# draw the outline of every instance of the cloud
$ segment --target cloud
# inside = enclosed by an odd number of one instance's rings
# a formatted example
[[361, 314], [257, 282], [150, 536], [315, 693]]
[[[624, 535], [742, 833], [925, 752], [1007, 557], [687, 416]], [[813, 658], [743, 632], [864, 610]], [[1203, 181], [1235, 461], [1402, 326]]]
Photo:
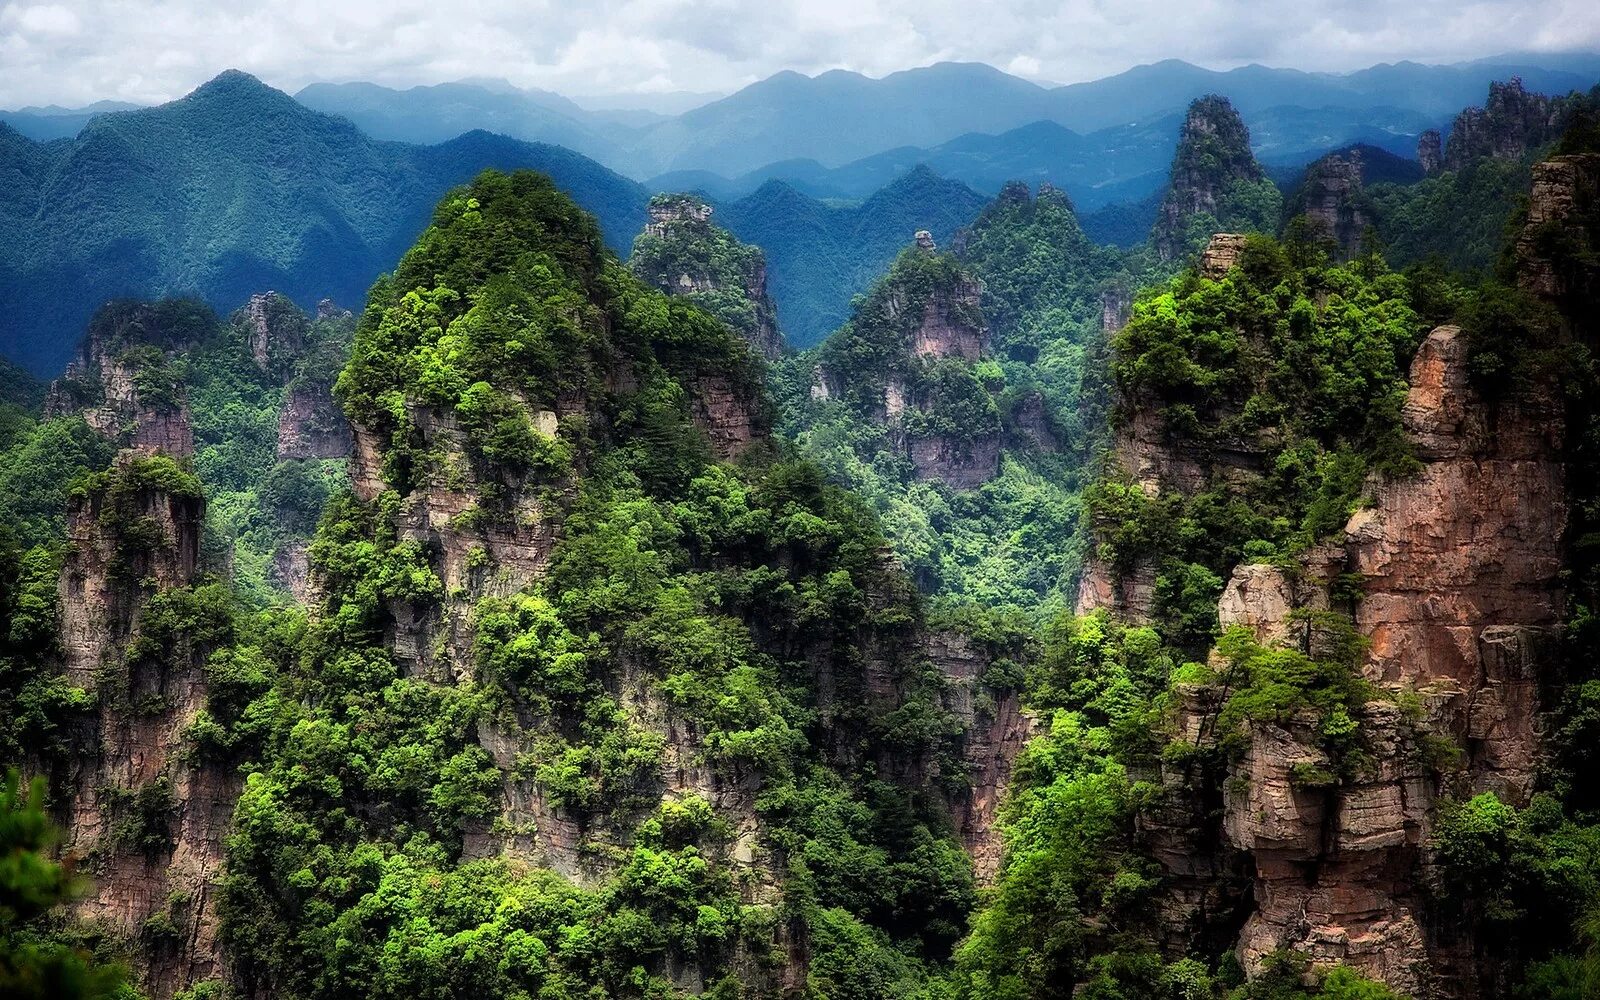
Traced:
[[398, 86], [470, 77], [504, 77], [514, 83], [576, 93], [732, 89], [786, 68], [811, 73], [842, 67], [875, 76], [948, 58], [987, 62], [1023, 75], [1065, 82], [1094, 78], [1158, 59], [1179, 58], [1220, 69], [1251, 62], [1316, 70], [1343, 70], [1393, 60], [1450, 61], [1519, 50], [1572, 51], [1600, 49], [1600, 5], [1588, 0], [1283, 0], [994, 0], [981, 6], [962, 0], [462, 0], [281, 0], [269, 3], [218, 3], [213, 0], [76, 0], [66, 5], [0, 2], [0, 108], [47, 102], [81, 104], [105, 98], [152, 102], [178, 97], [224, 68], [238, 67], [290, 92], [313, 81], [365, 79]]

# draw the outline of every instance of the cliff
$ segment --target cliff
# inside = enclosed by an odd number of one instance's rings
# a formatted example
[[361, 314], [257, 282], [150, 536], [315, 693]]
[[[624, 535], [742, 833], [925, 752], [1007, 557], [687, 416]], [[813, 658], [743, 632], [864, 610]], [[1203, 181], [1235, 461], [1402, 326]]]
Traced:
[[[1210, 651], [1208, 677], [1175, 685], [1170, 730], [1181, 751], [1163, 754], [1160, 800], [1139, 814], [1139, 839], [1170, 875], [1160, 903], [1165, 942], [1192, 942], [1208, 928], [1236, 929], [1232, 945], [1252, 976], [1278, 951], [1299, 952], [1318, 965], [1344, 964], [1411, 997], [1472, 998], [1502, 995], [1505, 971], [1482, 927], [1444, 907], [1435, 835], [1450, 804], [1487, 791], [1514, 808], [1529, 805], [1546, 765], [1545, 733], [1572, 568], [1566, 529], [1575, 508], [1563, 373], [1547, 367], [1490, 386], [1475, 372], [1474, 343], [1460, 328], [1444, 324], [1428, 333], [1412, 357], [1395, 420], [1416, 463], [1397, 474], [1366, 473], [1353, 514], [1271, 563], [1244, 557], [1226, 574], [1215, 616], [1224, 639]], [[1172, 387], [1135, 389], [1142, 369], [1129, 365], [1126, 379], [1108, 489], [1119, 504], [1193, 517], [1230, 496], [1262, 496], [1284, 459], [1273, 459], [1292, 424], [1239, 437], [1229, 389], [1212, 389], [1218, 408], [1202, 412], [1222, 433], [1198, 433]], [[1593, 293], [1593, 270], [1561, 251], [1596, 202], [1597, 161], [1581, 154], [1540, 164], [1514, 258], [1521, 286], [1567, 311]], [[1173, 560], [1161, 550], [1121, 541], [1102, 523], [1102, 545], [1084, 572], [1078, 608], [1174, 628]], [[1250, 701], [1273, 655], [1345, 676], [1344, 704], [1330, 715], [1326, 701], [1287, 701], [1268, 711]], [[1200, 272], [1213, 281], [1234, 280], [1250, 246], [1219, 234]], [[1138, 319], [1119, 345], [1125, 354], [1145, 347]], [[1259, 400], [1271, 384], [1259, 373], [1238, 383]]]
[[998, 472], [1003, 435], [993, 391], [977, 364], [987, 356], [988, 334], [981, 308], [983, 285], [922, 233], [867, 295], [847, 324], [806, 359], [812, 370], [812, 404], [833, 401], [883, 429], [890, 447], [908, 460], [914, 480], [942, 482], [958, 490], [976, 488]]
[[653, 198], [649, 207], [649, 221], [635, 242], [628, 266], [641, 279], [668, 294], [686, 297], [729, 325], [766, 358], [777, 358], [784, 350], [773, 301], [768, 291], [766, 260], [761, 249], [743, 243], [711, 220], [713, 208], [694, 196], [662, 194]]
[[1515, 160], [1523, 158], [1559, 137], [1565, 125], [1570, 103], [1568, 99], [1527, 92], [1520, 78], [1514, 77], [1507, 81], [1491, 83], [1486, 105], [1464, 109], [1454, 120], [1443, 155], [1443, 170], [1461, 170], [1477, 160], [1488, 158]]
[[1161, 261], [1174, 261], [1198, 249], [1210, 233], [1224, 229], [1252, 229], [1265, 232], [1275, 229], [1281, 199], [1251, 152], [1249, 131], [1227, 98], [1212, 95], [1195, 100], [1189, 107], [1171, 169], [1170, 179], [1152, 231], [1152, 242]]
[[80, 414], [96, 431], [122, 448], [188, 458], [195, 448], [186, 388], [177, 369], [171, 363], [174, 354], [196, 346], [212, 333], [213, 321], [208, 310], [196, 303], [177, 301], [154, 305], [128, 302], [114, 303], [101, 310], [87, 329], [77, 356], [70, 362], [64, 374], [52, 383], [43, 406], [46, 417]]
[[1441, 135], [1438, 129], [1429, 129], [1422, 132], [1419, 136], [1417, 150], [1417, 160], [1425, 176], [1433, 176], [1444, 170], [1443, 149]]
[[1318, 160], [1308, 167], [1300, 185], [1291, 200], [1289, 210], [1291, 215], [1303, 215], [1318, 235], [1333, 242], [1341, 259], [1350, 259], [1358, 252], [1365, 231], [1374, 223], [1371, 207], [1364, 195], [1361, 150], [1354, 149], [1344, 154], [1331, 154]]
[[205, 506], [199, 483], [164, 454], [124, 451], [113, 467], [75, 492], [68, 514], [68, 550], [61, 573], [59, 598], [62, 666], [69, 682], [88, 691], [96, 707], [72, 726], [69, 752], [45, 764], [62, 796], [66, 857], [93, 877], [93, 892], [72, 904], [72, 913], [135, 949], [144, 987], [159, 997], [221, 973], [215, 888], [222, 872], [222, 845], [239, 787], [237, 775], [185, 756], [185, 733], [205, 704], [207, 685], [202, 665], [219, 638], [200, 589], [200, 538]]
[[[1248, 627], [1262, 643], [1291, 644], [1318, 656], [1317, 638], [1295, 615], [1353, 605], [1353, 626], [1364, 646], [1356, 669], [1375, 691], [1357, 716], [1373, 765], [1331, 787], [1308, 786], [1304, 773], [1333, 767], [1314, 719], [1250, 725], [1247, 750], [1231, 770], [1223, 822], [1228, 844], [1249, 858], [1255, 905], [1240, 934], [1240, 957], [1251, 970], [1273, 951], [1293, 948], [1320, 962], [1341, 962], [1410, 996], [1478, 996], [1484, 978], [1469, 964], [1474, 947], [1463, 931], [1429, 919], [1427, 847], [1438, 805], [1445, 795], [1493, 791], [1512, 805], [1528, 803], [1538, 760], [1538, 666], [1561, 621], [1562, 526], [1566, 519], [1559, 405], [1539, 394], [1490, 408], [1469, 386], [1465, 337], [1453, 326], [1431, 332], [1413, 362], [1403, 421], [1424, 465], [1413, 478], [1373, 486], [1371, 506], [1357, 512], [1339, 535], [1306, 554], [1292, 573], [1260, 564], [1237, 567], [1219, 604], [1219, 625]], [[1448, 768], [1428, 755], [1440, 746], [1459, 748], [1459, 761]], [[1353, 579], [1357, 589], [1333, 594], [1339, 581]]]

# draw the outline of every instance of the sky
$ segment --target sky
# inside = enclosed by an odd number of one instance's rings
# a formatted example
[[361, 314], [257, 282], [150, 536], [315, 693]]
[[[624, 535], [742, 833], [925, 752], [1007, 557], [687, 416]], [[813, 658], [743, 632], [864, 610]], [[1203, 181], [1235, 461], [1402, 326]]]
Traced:
[[1600, 51], [1600, 3], [1595, 0], [1095, 0], [436, 0], [286, 0], [272, 4], [217, 0], [0, 0], [0, 108], [53, 103], [76, 107], [101, 99], [154, 103], [178, 97], [226, 68], [241, 68], [290, 93], [311, 82], [366, 80], [399, 87], [486, 76], [574, 95], [613, 93], [728, 92], [783, 69], [814, 73], [841, 67], [874, 76], [944, 60], [981, 61], [1035, 80], [1064, 83], [1099, 78], [1139, 64], [1175, 57], [1220, 70], [1248, 63], [1337, 72], [1389, 61], [1449, 62], [1515, 51]]

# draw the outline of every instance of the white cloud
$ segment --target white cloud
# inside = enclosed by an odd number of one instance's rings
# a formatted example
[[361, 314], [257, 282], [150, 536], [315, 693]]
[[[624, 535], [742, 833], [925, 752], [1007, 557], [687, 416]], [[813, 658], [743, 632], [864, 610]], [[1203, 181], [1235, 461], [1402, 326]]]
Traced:
[[1417, 0], [1404, 4], [1365, 0], [994, 0], [980, 5], [964, 0], [579, 0], [286, 0], [222, 4], [212, 0], [74, 0], [66, 4], [25, 4], [0, 0], [0, 108], [47, 102], [79, 104], [105, 98], [155, 102], [179, 96], [224, 68], [238, 67], [290, 92], [313, 81], [363, 79], [403, 86], [479, 75], [573, 93], [615, 91], [730, 90], [785, 68], [811, 73], [840, 67], [878, 75], [943, 59], [984, 61], [1026, 76], [1065, 82], [1094, 78], [1158, 59], [1180, 58], [1219, 69], [1250, 62], [1334, 71], [1400, 59], [1447, 61], [1522, 50], [1600, 50], [1600, 4], [1587, 0]]
[[36, 5], [32, 6], [0, 6], [0, 24], [24, 35], [70, 37], [79, 33], [82, 26], [80, 19], [71, 9], [57, 5]]

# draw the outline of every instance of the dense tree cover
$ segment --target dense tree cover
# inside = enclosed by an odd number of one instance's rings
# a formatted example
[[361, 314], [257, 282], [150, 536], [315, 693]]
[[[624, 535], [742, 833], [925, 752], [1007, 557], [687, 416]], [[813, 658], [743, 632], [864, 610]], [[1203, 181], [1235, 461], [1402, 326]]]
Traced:
[[1452, 306], [1451, 290], [1389, 271], [1378, 256], [1369, 254], [1347, 265], [1332, 266], [1317, 245], [1256, 237], [1248, 244], [1240, 265], [1218, 281], [1189, 273], [1135, 305], [1131, 323], [1115, 340], [1112, 368], [1127, 419], [1131, 408], [1157, 412], [1173, 445], [1199, 457], [1237, 453], [1262, 470], [1260, 477], [1220, 477], [1189, 494], [1150, 494], [1115, 474], [1105, 476], [1090, 489], [1089, 503], [1102, 556], [1122, 572], [1147, 559], [1157, 567], [1157, 614], [1179, 646], [1200, 653], [1213, 639], [1214, 604], [1225, 575], [1246, 555], [1259, 560], [1294, 551], [1343, 526], [1372, 470], [1388, 476], [1406, 474], [1415, 464], [1399, 420], [1410, 359], [1432, 321], [1427, 311]]
[[1171, 168], [1171, 180], [1150, 238], [1163, 261], [1182, 261], [1199, 252], [1216, 232], [1276, 233], [1284, 198], [1252, 154], [1249, 131], [1227, 98], [1209, 94], [1192, 102]]
[[1527, 193], [1530, 176], [1529, 162], [1484, 158], [1461, 170], [1431, 177], [1409, 185], [1386, 183], [1373, 185], [1365, 192], [1373, 210], [1374, 225], [1385, 246], [1385, 255], [1401, 266], [1436, 258], [1450, 269], [1486, 271], [1492, 267], [1505, 244], [1506, 227], [1519, 199]]
[[[682, 295], [753, 343], [779, 327], [771, 301], [751, 296], [752, 289], [765, 280], [766, 262], [761, 249], [742, 243], [709, 219], [710, 206], [693, 195], [661, 194], [650, 201], [651, 213], [671, 213], [668, 220], [650, 225], [634, 241], [628, 267], [645, 282], [663, 291]], [[688, 289], [679, 285], [685, 277], [689, 279]]]
[[50, 923], [50, 910], [73, 895], [80, 883], [49, 855], [56, 835], [44, 810], [44, 782], [40, 778], [25, 789], [16, 770], [10, 770], [0, 788], [0, 995], [19, 1000], [134, 1000], [135, 994], [125, 984], [126, 972], [121, 966], [103, 961], [84, 948], [65, 943]]
[[[913, 247], [904, 250], [888, 273], [858, 303], [852, 319], [820, 347], [784, 363], [774, 372], [787, 433], [835, 480], [872, 502], [900, 559], [925, 591], [945, 597], [1030, 608], [1064, 601], [1075, 564], [1070, 540], [1079, 516], [1070, 476], [1076, 460], [1067, 454], [1047, 454], [1024, 435], [1039, 431], [1018, 426], [1030, 412], [1049, 438], [1066, 437], [1072, 411], [1061, 409], [1029, 362], [918, 356], [911, 343], [930, 303], [949, 314], [953, 324], [975, 330], [985, 327], [984, 307], [973, 299], [975, 274], [957, 257]], [[962, 491], [917, 478], [907, 454], [908, 442], [935, 436], [957, 447], [981, 447], [993, 440], [1010, 442], [998, 475], [974, 490]], [[985, 230], [984, 254], [1026, 253], [998, 231], [1014, 224], [1008, 217]], [[1018, 341], [1070, 339], [1081, 329], [1069, 316], [1055, 315], [1058, 327], [1013, 336]], [[886, 409], [885, 387], [893, 385], [905, 407], [891, 420]], [[829, 400], [813, 400], [812, 387], [819, 374], [831, 389]], [[1068, 346], [1061, 368], [1075, 361]], [[1072, 372], [1057, 371], [1064, 386]]]
[[[936, 705], [937, 684], [905, 650], [916, 602], [881, 557], [882, 541], [869, 511], [807, 464], [754, 454], [739, 466], [715, 465], [691, 424], [684, 390], [698, 374], [754, 375], [740, 338], [690, 305], [645, 289], [602, 249], [595, 227], [543, 178], [489, 174], [443, 201], [432, 226], [372, 298], [339, 388], [352, 415], [384, 432], [390, 490], [368, 504], [340, 493], [326, 512], [311, 551], [327, 596], [315, 615], [274, 611], [238, 625], [240, 639], [211, 658], [211, 705], [195, 729], [198, 753], [219, 754], [250, 772], [230, 844], [223, 933], [244, 982], [288, 996], [410, 995], [673, 996], [672, 970], [703, 969], [720, 997], [763, 982], [789, 942], [806, 941], [821, 983], [860, 962], [917, 984], [925, 961], [947, 953], [973, 900], [971, 871], [928, 788], [892, 780], [893, 760], [950, 762], [952, 723]], [[426, 548], [396, 532], [401, 495], [428, 481], [444, 458], [425, 442], [409, 399], [465, 415], [491, 407], [495, 421], [462, 423], [474, 477], [511, 493], [572, 476], [550, 574], [517, 593], [484, 596], [473, 611], [473, 666], [467, 678], [443, 686], [409, 674], [383, 638], [398, 604], [424, 609], [446, 598]], [[509, 861], [474, 859], [468, 844], [515, 833], [501, 813], [504, 788], [539, 796], [577, 826], [589, 876], [581, 884]], [[720, 787], [745, 790], [762, 830], [753, 861], [737, 862], [730, 819], [688, 790], [667, 793], [667, 754]], [[527, 426], [512, 391], [536, 405], [558, 393], [579, 392], [592, 406], [588, 428], [562, 427], [563, 462], [526, 461]], [[914, 696], [891, 712], [875, 711], [862, 671], [880, 658]], [[507, 771], [482, 748], [496, 732], [530, 749]], [[637, 385], [608, 386], [603, 365], [629, 364]], [[849, 976], [827, 996], [882, 996]]]

